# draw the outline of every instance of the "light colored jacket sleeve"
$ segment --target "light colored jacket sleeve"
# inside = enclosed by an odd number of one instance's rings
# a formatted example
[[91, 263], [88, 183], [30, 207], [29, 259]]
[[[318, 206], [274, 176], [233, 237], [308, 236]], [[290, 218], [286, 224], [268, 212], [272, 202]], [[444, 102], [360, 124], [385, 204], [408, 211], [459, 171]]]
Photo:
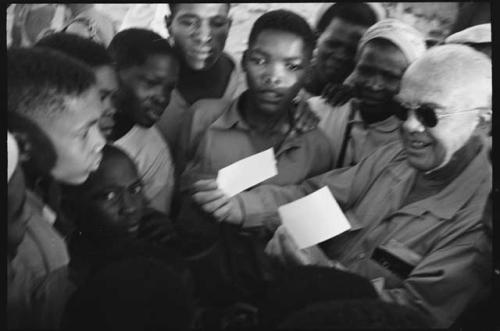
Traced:
[[[476, 205], [465, 210], [453, 220], [448, 221], [453, 222], [450, 228], [440, 241], [438, 246], [420, 262], [404, 282], [404, 288], [385, 289], [379, 292], [381, 298], [385, 301], [414, 307], [430, 316], [433, 327], [448, 328], [467, 307], [467, 305], [489, 292], [492, 266], [491, 242], [486, 235], [482, 224], [478, 224], [477, 220], [480, 216]], [[471, 226], [467, 224], [476, 224]]]
[[396, 157], [401, 157], [401, 142], [395, 142], [380, 149], [354, 166], [332, 170], [328, 172], [306, 180], [301, 184], [281, 187], [272, 185], [262, 185], [250, 191], [240, 193], [237, 197], [243, 212], [244, 218], [243, 227], [253, 227], [264, 226], [272, 228], [276, 227], [281, 223], [277, 211], [279, 206], [293, 201], [311, 193], [325, 186], [328, 186], [341, 208], [345, 209], [357, 199], [371, 184], [375, 180], [377, 175]]

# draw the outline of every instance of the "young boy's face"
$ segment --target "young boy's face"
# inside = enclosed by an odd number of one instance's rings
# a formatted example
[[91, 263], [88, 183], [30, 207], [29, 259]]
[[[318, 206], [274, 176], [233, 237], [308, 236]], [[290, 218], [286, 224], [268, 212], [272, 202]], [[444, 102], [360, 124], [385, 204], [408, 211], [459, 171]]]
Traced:
[[286, 110], [302, 86], [306, 72], [306, 70], [309, 65], [311, 53], [306, 50], [303, 39], [299, 36], [289, 32], [274, 30], [263, 30], [257, 37], [254, 43], [250, 45], [243, 58], [243, 67], [247, 77], [247, 83], [251, 97], [255, 102], [258, 109], [264, 113], [275, 114]]
[[118, 89], [118, 81], [116, 73], [114, 69], [111, 65], [106, 65], [95, 68], [94, 72], [96, 76], [97, 86], [99, 90], [99, 95], [104, 108], [102, 115], [99, 120], [99, 126], [104, 137], [108, 138], [113, 130], [114, 124], [114, 115], [116, 112], [115, 106], [113, 102], [114, 95]]
[[167, 18], [167, 28], [175, 43], [176, 48], [179, 49], [185, 63], [193, 70], [205, 70], [211, 68], [222, 54], [228, 35], [231, 24], [228, 14], [229, 9], [227, 4], [223, 3], [184, 3], [175, 5], [175, 13], [171, 16]]
[[81, 225], [87, 232], [100, 237], [126, 236], [136, 237], [139, 226], [139, 223], [142, 217], [146, 203], [142, 190], [142, 184], [134, 164], [126, 155], [113, 153], [110, 155], [105, 155], [100, 167], [89, 179], [84, 185], [82, 197], [82, 204], [89, 216], [88, 221]]
[[26, 232], [27, 224], [31, 216], [31, 209], [26, 202], [26, 189], [24, 176], [20, 167], [18, 166], [14, 172], [8, 184], [8, 206], [7, 211], [8, 227], [8, 256], [11, 260], [16, 254], [17, 248], [23, 239]]
[[129, 116], [139, 125], [145, 127], [151, 127], [159, 120], [170, 100], [171, 94], [177, 83], [179, 72], [179, 61], [172, 56], [159, 54], [148, 56], [144, 64], [120, 70], [119, 75], [121, 85], [119, 94], [120, 102], [123, 106], [124, 111], [127, 111]]
[[62, 112], [52, 119], [37, 122], [53, 143], [57, 154], [57, 159], [56, 164], [51, 172], [52, 176], [57, 180], [63, 183], [70, 184], [81, 184], [86, 180], [90, 173], [98, 168], [102, 155], [101, 151], [104, 146], [105, 141], [98, 127], [98, 123], [103, 111], [103, 106], [100, 100], [97, 88], [94, 86], [79, 96], [66, 98], [66, 110]]

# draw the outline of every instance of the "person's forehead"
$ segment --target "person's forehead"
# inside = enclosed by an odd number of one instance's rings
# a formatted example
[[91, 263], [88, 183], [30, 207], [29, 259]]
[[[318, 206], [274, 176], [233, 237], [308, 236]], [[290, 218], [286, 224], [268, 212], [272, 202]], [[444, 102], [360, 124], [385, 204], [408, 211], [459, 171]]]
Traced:
[[[290, 32], [277, 30], [265, 29], [260, 32], [255, 40], [249, 48], [250, 51], [259, 51], [269, 53], [273, 53], [281, 49], [281, 48], [286, 43], [288, 53], [297, 56], [304, 56], [304, 41], [302, 37]], [[280, 54], [284, 56], [288, 54]]]
[[357, 65], [362, 65], [367, 64], [379, 66], [391, 71], [398, 71], [405, 70], [408, 64], [408, 62], [403, 52], [394, 44], [384, 42], [383, 44], [374, 40], [367, 43], [360, 51], [357, 61]]
[[150, 54], [142, 65], [138, 66], [130, 67], [138, 73], [141, 74], [157, 76], [162, 76], [166, 75], [171, 76], [177, 76], [179, 69], [179, 63], [177, 59], [173, 55], [159, 54]]
[[458, 91], [455, 86], [455, 84], [441, 80], [431, 79], [433, 73], [428, 70], [430, 69], [420, 68], [423, 70], [412, 71], [405, 74], [401, 82], [401, 87], [397, 99], [404, 102], [412, 104], [431, 104], [438, 105], [442, 108], [451, 107], [454, 102], [458, 101], [457, 98], [465, 99], [468, 96], [466, 91]]
[[91, 191], [95, 191], [103, 188], [112, 186], [117, 187], [126, 187], [133, 184], [139, 180], [139, 177], [133, 161], [123, 155], [114, 154], [105, 156], [101, 162], [99, 168], [90, 178], [88, 185], [88, 189]]
[[339, 17], [334, 17], [321, 35], [329, 38], [334, 37], [346, 39], [347, 38], [359, 41], [359, 40], [368, 27], [345, 20]]
[[229, 5], [225, 3], [180, 3], [175, 5], [175, 16], [178, 17], [185, 15], [192, 15], [197, 16], [203, 18], [218, 16], [228, 16], [229, 12]]

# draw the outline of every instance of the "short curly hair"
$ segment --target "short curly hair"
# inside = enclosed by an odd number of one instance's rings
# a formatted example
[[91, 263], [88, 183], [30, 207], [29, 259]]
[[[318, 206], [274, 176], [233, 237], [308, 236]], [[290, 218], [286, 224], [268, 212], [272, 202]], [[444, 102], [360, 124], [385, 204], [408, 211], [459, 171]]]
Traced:
[[304, 18], [294, 12], [287, 10], [280, 9], [268, 12], [260, 16], [255, 22], [251, 29], [248, 42], [249, 47], [255, 42], [261, 32], [265, 30], [275, 30], [288, 32], [297, 35], [302, 38], [306, 49], [312, 53], [316, 44], [316, 38], [310, 26]]
[[167, 55], [172, 57], [177, 58], [174, 50], [170, 45], [167, 40], [151, 30], [135, 28], [129, 28], [121, 31], [113, 38], [108, 48], [109, 53], [113, 59], [118, 70], [126, 69], [130, 67], [144, 64], [149, 56], [159, 54]]
[[337, 17], [349, 22], [369, 27], [377, 22], [377, 17], [375, 12], [368, 4], [360, 2], [358, 3], [349, 3], [336, 3], [329, 7], [323, 14], [318, 21], [316, 28], [316, 34], [322, 34], [329, 25], [333, 19]]
[[47, 47], [64, 53], [80, 60], [93, 68], [108, 65], [112, 65], [112, 59], [104, 46], [91, 40], [72, 33], [67, 33], [59, 32], [47, 36], [39, 40], [34, 46], [37, 47]]
[[12, 48], [7, 51], [8, 101], [8, 110], [24, 115], [36, 122], [40, 120], [46, 121], [67, 110], [66, 102], [67, 98], [80, 96], [87, 92], [96, 82], [95, 76], [90, 67], [78, 60], [57, 51], [41, 47], [35, 48]]

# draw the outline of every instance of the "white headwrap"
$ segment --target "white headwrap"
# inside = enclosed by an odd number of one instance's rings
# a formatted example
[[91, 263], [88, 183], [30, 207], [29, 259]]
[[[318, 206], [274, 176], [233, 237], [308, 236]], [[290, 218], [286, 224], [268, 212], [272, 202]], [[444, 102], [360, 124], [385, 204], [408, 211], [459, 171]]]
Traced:
[[[386, 16], [386, 11], [384, 7], [383, 7], [381, 3], [377, 3], [367, 2], [365, 4], [369, 6], [373, 11], [376, 17], [376, 20], [379, 21], [385, 18]], [[321, 5], [316, 14], [316, 18], [314, 22], [316, 27], [324, 14], [330, 7], [335, 6], [335, 3], [323, 3], [325, 4]]]
[[417, 30], [411, 26], [403, 22], [396, 19], [385, 19], [378, 22], [369, 28], [362, 37], [358, 45], [358, 52], [364, 47], [367, 42], [376, 38], [380, 38], [388, 40], [395, 44], [404, 54], [409, 62], [411, 63], [423, 54], [426, 50], [426, 45], [424, 36]]
[[449, 36], [445, 39], [445, 43], [450, 44], [450, 43], [457, 44], [465, 44], [469, 43], [473, 44], [484, 43], [491, 43], [491, 23], [482, 24], [473, 26], [463, 30], [455, 33]]
[[7, 178], [7, 182], [9, 182], [17, 166], [19, 158], [19, 148], [17, 143], [15, 139], [12, 135], [11, 133], [7, 132], [7, 139], [8, 157]]

